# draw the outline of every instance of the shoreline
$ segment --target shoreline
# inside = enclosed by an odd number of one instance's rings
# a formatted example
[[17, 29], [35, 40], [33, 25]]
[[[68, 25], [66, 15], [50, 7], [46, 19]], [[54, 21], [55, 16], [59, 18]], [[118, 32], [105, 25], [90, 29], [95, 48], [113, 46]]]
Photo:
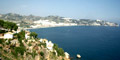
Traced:
[[[34, 29], [45, 28], [49, 28], [62, 27], [73, 27], [71, 26], [55, 26], [51, 27], [44, 27], [32, 28], [24, 28], [25, 30], [30, 29]], [[78, 26], [91, 26], [93, 25], [74, 25], [75, 27]], [[117, 26], [103, 26], [106, 27], [119, 27], [119, 25]], [[100, 27], [102, 26], [92, 26], [94, 27]]]

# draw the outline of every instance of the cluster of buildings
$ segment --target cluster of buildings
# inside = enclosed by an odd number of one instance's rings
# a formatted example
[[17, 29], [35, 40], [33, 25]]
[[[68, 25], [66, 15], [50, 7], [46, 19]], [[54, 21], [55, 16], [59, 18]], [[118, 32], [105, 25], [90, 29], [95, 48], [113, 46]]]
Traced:
[[18, 29], [17, 31], [12, 30], [10, 33], [10, 31], [5, 33], [0, 33], [0, 39], [13, 39], [14, 36], [13, 35], [20, 32], [22, 30]]
[[[18, 33], [22, 30], [20, 29], [19, 29], [16, 31], [13, 30], [12, 32], [1, 33], [0, 35], [0, 39], [14, 39], [12, 41], [11, 41], [13, 44], [18, 43], [18, 40], [12, 38], [14, 38], [14, 34]], [[46, 43], [46, 47], [50, 50], [52, 51], [53, 50], [53, 46], [54, 44], [50, 41], [49, 41], [46, 39], [40, 39], [39, 41], [42, 43]], [[31, 41], [30, 36], [30, 32], [29, 31], [25, 31], [25, 39], [29, 39], [27, 40], [29, 44], [29, 42], [35, 42], [35, 40], [33, 38]], [[9, 40], [5, 41], [8, 42], [8, 41]]]
[[[76, 26], [78, 24], [74, 23], [57, 23], [53, 21], [47, 20], [37, 20], [39, 21], [34, 21], [34, 25], [29, 26], [32, 28], [37, 28], [46, 27], [50, 27], [63, 26]], [[67, 20], [68, 20], [68, 19], [67, 18]]]
[[[17, 29], [17, 31], [14, 30], [6, 32], [7, 33], [0, 33], [0, 39], [13, 39], [14, 38], [14, 34], [21, 32], [22, 29], [18, 28], [20, 29]], [[25, 31], [25, 37], [26, 39], [30, 38], [30, 32], [29, 31]]]
[[[40, 51], [43, 51], [45, 54], [46, 58], [49, 58], [49, 53], [51, 52], [55, 52], [57, 57], [57, 53], [55, 49], [53, 48], [54, 44], [55, 43], [51, 43], [53, 42], [46, 40], [48, 39], [42, 39], [42, 38], [38, 40], [34, 40], [36, 39], [30, 37], [30, 32], [26, 30], [25, 31], [25, 38], [26, 39], [22, 40], [22, 42], [27, 49], [27, 50], [28, 51], [24, 52], [24, 57], [26, 57], [26, 54], [28, 52], [33, 53], [33, 49], [34, 51], [35, 49], [36, 53], [40, 53]], [[14, 30], [4, 33], [0, 33], [0, 39], [5, 39], [5, 43], [7, 43], [12, 42], [10, 44], [14, 45], [16, 47], [20, 47], [20, 43], [18, 39], [17, 38], [13, 38], [15, 37], [14, 34], [19, 33], [23, 30], [19, 28], [17, 29], [19, 30], [15, 31]], [[3, 49], [9, 52], [11, 52], [11, 50], [9, 48], [11, 47], [8, 45], [6, 45]], [[68, 59], [69, 59], [69, 55], [66, 51], [65, 53], [65, 58]], [[44, 43], [45, 43], [45, 46], [47, 47], [43, 47], [43, 45], [39, 46], [38, 45], [43, 43]], [[28, 45], [31, 44], [31, 46]]]
[[46, 39], [40, 39], [39, 41], [42, 43], [46, 43], [47, 50], [48, 48], [51, 52], [53, 49], [54, 44], [50, 41], [49, 41]]

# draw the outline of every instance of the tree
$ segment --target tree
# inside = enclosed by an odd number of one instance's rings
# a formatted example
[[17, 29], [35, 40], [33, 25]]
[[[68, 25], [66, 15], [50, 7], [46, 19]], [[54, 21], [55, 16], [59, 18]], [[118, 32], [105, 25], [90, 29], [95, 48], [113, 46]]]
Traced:
[[3, 26], [4, 22], [3, 20], [0, 20], [0, 26]]
[[54, 44], [53, 48], [57, 51], [59, 57], [60, 56], [64, 56], [64, 51], [61, 47], [60, 49], [57, 44]]
[[22, 42], [23, 39], [25, 39], [25, 31], [23, 30], [17, 34], [18, 41], [20, 42], [20, 46], [24, 46], [24, 44]]
[[18, 39], [25, 39], [25, 31], [23, 30], [17, 34]]
[[24, 47], [15, 47], [15, 53], [17, 53], [17, 56], [19, 52], [22, 56], [26, 50]]
[[9, 30], [17, 30], [18, 29], [18, 25], [17, 27], [16, 23], [6, 21], [0, 20], [0, 26]]
[[44, 56], [44, 54], [41, 50], [40, 55], [43, 56]]
[[36, 38], [37, 38], [37, 33], [33, 32], [31, 32], [30, 35], [31, 37]]
[[0, 44], [3, 44], [4, 43], [4, 39], [0, 39]]

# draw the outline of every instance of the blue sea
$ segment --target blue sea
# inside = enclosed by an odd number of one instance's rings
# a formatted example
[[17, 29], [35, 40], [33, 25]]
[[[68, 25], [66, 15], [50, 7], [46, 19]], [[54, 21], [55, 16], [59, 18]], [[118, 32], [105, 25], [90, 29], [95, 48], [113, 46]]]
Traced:
[[69, 53], [72, 58], [73, 56], [73, 60], [77, 60], [76, 55], [79, 54], [83, 57], [79, 60], [120, 60], [120, 27], [110, 27], [98, 26], [100, 27], [92, 26], [72, 26], [70, 27], [59, 27], [47, 28], [31, 29], [30, 30], [31, 32], [35, 32], [37, 33], [39, 38], [45, 38], [52, 41], [54, 43], [58, 44], [58, 46], [64, 49], [64, 51], [68, 52]]

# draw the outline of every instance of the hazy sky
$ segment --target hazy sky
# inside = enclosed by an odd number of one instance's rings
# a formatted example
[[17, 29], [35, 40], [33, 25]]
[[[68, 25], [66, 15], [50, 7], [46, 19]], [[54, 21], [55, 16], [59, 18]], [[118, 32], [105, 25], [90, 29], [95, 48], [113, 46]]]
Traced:
[[5, 13], [18, 13], [23, 15], [27, 15], [31, 14], [39, 16], [57, 15], [58, 15], [58, 16], [69, 17], [77, 19], [83, 18], [92, 19], [99, 19], [110, 20], [119, 21], [120, 19], [120, 0], [0, 0], [0, 13], [4, 14]]

